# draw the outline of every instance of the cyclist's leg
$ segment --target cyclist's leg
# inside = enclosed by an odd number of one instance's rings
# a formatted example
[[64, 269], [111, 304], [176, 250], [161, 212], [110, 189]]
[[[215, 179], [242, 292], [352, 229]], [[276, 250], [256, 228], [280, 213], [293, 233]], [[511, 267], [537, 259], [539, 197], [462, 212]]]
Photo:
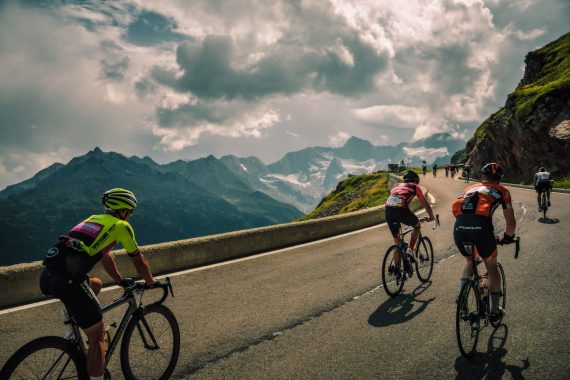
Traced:
[[410, 209], [406, 207], [407, 208], [401, 208], [399, 212], [401, 213], [400, 221], [404, 224], [413, 227], [413, 230], [411, 234], [409, 248], [414, 250], [420, 234], [421, 228], [421, 224], [418, 218]]
[[540, 210], [541, 207], [541, 190], [539, 186], [535, 186], [535, 188], [537, 195], [537, 203]]
[[97, 295], [99, 294], [102, 287], [102, 283], [101, 279], [93, 277], [91, 278], [89, 278], [89, 284], [95, 295]]
[[86, 365], [89, 375], [94, 377], [103, 376], [105, 364], [104, 349], [104, 322], [101, 320], [94, 325], [83, 329], [87, 337], [89, 345], [86, 362]]
[[75, 320], [79, 326], [83, 329], [87, 336], [89, 344], [86, 366], [90, 376], [102, 376], [104, 371], [104, 356], [103, 352], [104, 332], [101, 309], [98, 300], [90, 286], [91, 281], [87, 278], [81, 281], [77, 280], [68, 287], [62, 300], [66, 306], [69, 313]]
[[472, 265], [472, 261], [474, 258], [475, 252], [467, 252], [465, 247], [464, 242], [471, 242], [472, 236], [470, 236], [470, 230], [461, 228], [463, 226], [468, 226], [471, 224], [468, 218], [465, 218], [465, 216], [461, 216], [456, 219], [453, 233], [454, 241], [459, 251], [466, 260], [464, 264], [459, 282], [459, 291], [460, 291], [473, 273]]
[[488, 275], [488, 281], [491, 303], [491, 314], [497, 314], [501, 295], [501, 280], [499, 271], [497, 265], [497, 247], [494, 234], [492, 229], [488, 229], [486, 233], [482, 233], [481, 238], [477, 242], [477, 247], [481, 257], [483, 258]]
[[385, 209], [385, 219], [391, 233], [393, 237], [395, 245], [400, 243], [400, 222], [397, 208], [387, 206]]

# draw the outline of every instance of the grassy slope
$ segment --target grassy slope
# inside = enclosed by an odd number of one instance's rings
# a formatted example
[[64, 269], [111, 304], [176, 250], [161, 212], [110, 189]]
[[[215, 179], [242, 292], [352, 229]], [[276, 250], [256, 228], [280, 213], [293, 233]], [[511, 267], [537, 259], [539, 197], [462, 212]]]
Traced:
[[372, 173], [352, 176], [340, 182], [335, 190], [321, 200], [317, 208], [310, 213], [299, 220], [308, 220], [330, 215], [336, 215], [384, 204], [389, 194], [387, 186], [387, 173], [383, 172]]
[[570, 32], [561, 38], [529, 54], [542, 56], [544, 60], [544, 65], [538, 80], [524, 85], [519, 85], [512, 95], [516, 97], [516, 108], [515, 113], [519, 121], [534, 117], [532, 113], [534, 103], [541, 97], [560, 88], [570, 85], [570, 56], [569, 52], [570, 40]]

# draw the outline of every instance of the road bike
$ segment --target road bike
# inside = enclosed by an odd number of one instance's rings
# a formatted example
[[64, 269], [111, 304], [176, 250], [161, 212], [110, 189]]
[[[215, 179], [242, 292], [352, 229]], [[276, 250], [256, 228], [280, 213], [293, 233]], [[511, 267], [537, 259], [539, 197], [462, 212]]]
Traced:
[[540, 191], [540, 201], [541, 199], [540, 206], [541, 210], [543, 213], [543, 219], [547, 219], [546, 214], [547, 214], [548, 206], [548, 201], [547, 190], [543, 188]]
[[422, 171], [424, 178], [427, 172], [427, 168], [426, 167], [422, 167]]
[[[125, 304], [129, 304], [119, 324], [113, 323], [106, 332], [105, 379], [111, 378], [107, 367], [121, 337], [120, 358], [121, 367], [124, 378], [129, 380], [140, 379], [164, 380], [170, 378], [177, 362], [180, 348], [180, 334], [178, 324], [174, 315], [163, 303], [169, 295], [174, 296], [169, 277], [164, 282], [152, 287], [162, 289], [164, 295], [157, 301], [143, 307], [142, 301], [143, 293], [150, 288], [141, 282], [135, 282], [131, 287], [125, 287], [122, 297], [101, 308], [103, 313]], [[89, 379], [86, 368], [87, 347], [79, 327], [74, 319], [70, 319], [64, 323], [70, 326], [74, 334], [71, 339], [54, 336], [45, 336], [31, 341], [23, 346], [13, 354], [0, 371], [0, 379]], [[117, 331], [113, 336], [108, 335], [111, 330]]]
[[463, 171], [463, 175], [465, 180], [465, 183], [468, 183], [470, 178], [470, 171]]
[[[491, 307], [489, 293], [486, 281], [486, 273], [480, 276], [476, 267], [484, 261], [477, 254], [472, 242], [463, 242], [467, 254], [476, 256], [472, 261], [473, 273], [461, 289], [457, 302], [456, 315], [456, 335], [459, 348], [462, 355], [467, 358], [474, 357], [482, 323], [484, 328], [490, 324], [496, 328], [502, 323], [503, 315], [496, 321], [490, 321]], [[506, 298], [507, 292], [505, 274], [502, 266], [498, 261], [497, 265], [500, 278], [502, 293], [499, 301], [499, 305], [504, 311], [506, 306]], [[520, 238], [518, 237], [513, 240], [516, 246], [514, 259], [518, 258], [520, 247]]]
[[[400, 243], [389, 247], [384, 256], [382, 267], [382, 280], [383, 286], [386, 292], [390, 297], [394, 297], [400, 294], [407, 279], [412, 277], [415, 265], [415, 270], [420, 281], [424, 283], [430, 280], [433, 269], [434, 261], [433, 247], [429, 238], [420, 234], [417, 241], [415, 250], [411, 256], [407, 254], [408, 243], [405, 240], [405, 235], [411, 232], [413, 228], [409, 227], [404, 230], [400, 226]], [[436, 215], [433, 228], [434, 230], [439, 224], [439, 215]], [[422, 224], [427, 222], [428, 217], [418, 218]]]
[[434, 179], [437, 175], [437, 169], [434, 169], [432, 170], [433, 172]]

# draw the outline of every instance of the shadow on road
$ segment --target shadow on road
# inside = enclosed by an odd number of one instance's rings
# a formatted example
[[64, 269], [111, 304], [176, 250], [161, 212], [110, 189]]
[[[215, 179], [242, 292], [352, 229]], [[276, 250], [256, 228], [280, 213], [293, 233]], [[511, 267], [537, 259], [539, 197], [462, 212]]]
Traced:
[[458, 357], [455, 362], [456, 376], [457, 380], [470, 379], [484, 379], [488, 380], [503, 379], [507, 371], [510, 379], [521, 380], [525, 379], [522, 372], [530, 367], [530, 363], [528, 358], [522, 361], [522, 366], [511, 365], [503, 361], [506, 356], [508, 351], [504, 348], [508, 335], [508, 327], [503, 324], [493, 331], [489, 338], [487, 346], [487, 352], [478, 354], [472, 359], [467, 359], [461, 356]]
[[[402, 294], [393, 298], [389, 298], [383, 303], [369, 316], [368, 323], [375, 327], [383, 327], [395, 324], [404, 323], [410, 320], [425, 310], [429, 303], [431, 303], [435, 298], [424, 300], [417, 299], [421, 294], [431, 286], [431, 281], [421, 284], [408, 294]], [[419, 307], [418, 307], [414, 304], [419, 304]]]
[[560, 222], [559, 219], [553, 218], [553, 219], [546, 217], [548, 218], [540, 218], [537, 220], [541, 223], [546, 224], [556, 224]]

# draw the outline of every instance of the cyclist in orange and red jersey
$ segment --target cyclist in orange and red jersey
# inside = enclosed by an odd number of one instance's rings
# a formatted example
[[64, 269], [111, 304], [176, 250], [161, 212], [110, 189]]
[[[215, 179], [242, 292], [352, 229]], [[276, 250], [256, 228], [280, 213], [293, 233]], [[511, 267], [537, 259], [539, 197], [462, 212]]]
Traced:
[[501, 205], [507, 226], [501, 244], [513, 243], [516, 226], [516, 222], [509, 189], [499, 184], [504, 172], [500, 165], [496, 163], [489, 163], [481, 169], [482, 177], [481, 182], [468, 186], [464, 191], [464, 195], [453, 202], [452, 210], [456, 220], [454, 230], [454, 240], [459, 250], [466, 260], [460, 280], [460, 291], [472, 273], [471, 261], [474, 255], [469, 255], [466, 251], [463, 243], [472, 242], [478, 254], [484, 261], [488, 273], [489, 287], [491, 299], [491, 320], [495, 321], [500, 319], [504, 310], [500, 309], [498, 304], [501, 296], [501, 288], [500, 277], [497, 267], [497, 248], [492, 221], [493, 212]]
[[414, 228], [412, 232], [408, 249], [408, 253], [411, 254], [419, 237], [421, 226], [417, 216], [409, 209], [409, 205], [416, 195], [430, 216], [428, 221], [433, 221], [434, 217], [433, 212], [421, 189], [418, 185], [420, 181], [418, 174], [412, 171], [408, 171], [403, 178], [405, 183], [398, 183], [391, 189], [390, 194], [385, 204], [385, 209], [386, 221], [393, 236], [395, 243], [399, 245], [400, 239], [399, 233], [401, 222]]

